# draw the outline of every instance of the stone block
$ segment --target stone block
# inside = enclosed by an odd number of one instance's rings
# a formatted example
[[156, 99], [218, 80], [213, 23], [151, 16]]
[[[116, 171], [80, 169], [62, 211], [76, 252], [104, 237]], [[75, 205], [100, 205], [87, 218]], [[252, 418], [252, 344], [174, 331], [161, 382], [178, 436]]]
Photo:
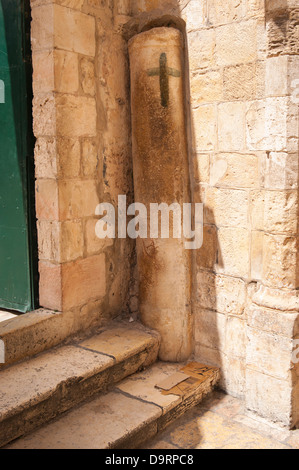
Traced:
[[261, 184], [265, 189], [274, 190], [281, 190], [296, 189], [298, 186], [298, 157], [296, 153], [276, 152], [270, 152], [261, 156]]
[[197, 288], [198, 304], [203, 308], [209, 310], [215, 310], [222, 313], [237, 315], [241, 315], [244, 311], [246, 299], [246, 286], [243, 280], [232, 277], [220, 275], [216, 275], [213, 273], [202, 271], [197, 273]]
[[281, 335], [287, 338], [293, 338], [297, 331], [298, 313], [285, 313], [281, 311], [259, 306], [252, 304], [247, 310], [247, 322], [248, 326], [257, 331], [262, 331], [267, 332], [273, 335]]
[[296, 237], [284, 235], [264, 234], [263, 255], [263, 281], [267, 286], [283, 288], [297, 288], [297, 259], [298, 241]]
[[78, 92], [79, 87], [78, 64], [78, 55], [72, 52], [61, 50], [54, 50], [54, 63], [55, 85], [55, 91], [62, 93], [69, 93], [73, 94]]
[[53, 94], [42, 94], [34, 97], [33, 102], [33, 129], [35, 137], [44, 136], [55, 136], [56, 132], [56, 106], [55, 99]]
[[71, 178], [78, 177], [80, 172], [80, 143], [78, 139], [58, 137], [57, 140], [57, 154], [59, 173], [59, 178]]
[[88, 255], [97, 253], [98, 252], [112, 245], [113, 245], [114, 241], [113, 239], [105, 238], [106, 239], [101, 239], [96, 236], [95, 229], [98, 219], [90, 219], [86, 221], [85, 226], [85, 247]]
[[261, 62], [256, 62], [252, 63], [241, 64], [225, 67], [223, 71], [223, 93], [224, 99], [229, 101], [238, 100], [250, 100], [265, 96], [264, 95], [264, 84], [265, 80], [264, 75], [264, 64]]
[[222, 99], [222, 74], [218, 71], [209, 71], [205, 73], [195, 74], [190, 78], [191, 86], [191, 104], [193, 107], [210, 102], [221, 101]]
[[36, 189], [35, 193], [36, 195], [35, 199], [36, 205], [36, 215], [38, 219], [45, 220], [58, 220], [58, 187], [57, 182], [53, 179], [40, 179], [36, 181]]
[[246, 229], [235, 227], [234, 228], [228, 227], [221, 227], [218, 231], [218, 261], [216, 265], [216, 272], [240, 277], [244, 278], [248, 278], [249, 272], [249, 233]]
[[216, 125], [216, 107], [213, 105], [204, 105], [199, 107], [193, 111], [193, 121], [195, 137], [196, 150], [200, 152], [208, 150], [215, 150], [217, 142]]
[[206, 70], [215, 67], [215, 49], [216, 45], [215, 38], [215, 32], [212, 28], [208, 30], [204, 30], [188, 33], [189, 64], [191, 73], [197, 70]]
[[59, 187], [60, 219], [61, 220], [73, 219], [93, 216], [95, 213], [95, 209], [100, 202], [96, 186], [96, 182], [93, 180], [67, 180], [59, 182]]
[[80, 62], [81, 85], [83, 92], [86, 94], [93, 96], [95, 95], [95, 77], [94, 62], [90, 59], [83, 57]]
[[205, 183], [209, 183], [210, 179], [210, 158], [209, 154], [197, 154], [193, 156], [194, 170], [194, 175], [195, 179], [198, 183], [202, 182]]
[[290, 426], [291, 422], [291, 415], [292, 403], [291, 405], [292, 387], [290, 381], [287, 381], [272, 377], [261, 372], [255, 371], [248, 368], [246, 370], [246, 388], [247, 392], [246, 397], [246, 405], [247, 409], [273, 422], [281, 425]]
[[69, 263], [63, 264], [61, 268], [62, 272], [62, 300], [63, 310], [68, 310], [98, 299], [104, 297], [106, 290], [106, 269], [105, 254], [97, 255]]
[[206, 310], [202, 310], [197, 311], [195, 317], [195, 342], [205, 346], [209, 348], [217, 349], [221, 351], [225, 351], [226, 325], [227, 320], [226, 316], [220, 313], [214, 311]]
[[258, 156], [251, 154], [240, 154], [236, 153], [226, 154], [222, 153], [211, 156], [210, 179], [210, 185], [220, 187], [245, 188], [255, 188], [259, 186], [259, 161]]
[[41, 93], [46, 93], [55, 91], [55, 85], [54, 62], [54, 54], [53, 50], [47, 50], [45, 51], [38, 51], [32, 54], [33, 78], [33, 89], [34, 95]]
[[268, 97], [274, 96], [278, 97], [288, 95], [288, 56], [278, 56], [276, 57], [271, 57], [266, 60], [266, 95]]
[[196, 256], [197, 266], [201, 268], [210, 269], [208, 270], [213, 270], [216, 262], [217, 252], [217, 230], [215, 226], [208, 225], [204, 225], [203, 232], [203, 244], [201, 248], [197, 251]]
[[39, 302], [42, 307], [48, 308], [52, 310], [59, 311], [63, 311], [62, 300], [62, 288], [61, 273], [62, 265], [56, 264], [46, 261], [39, 261]]
[[57, 132], [59, 136], [74, 137], [91, 137], [96, 135], [96, 110], [95, 99], [90, 97], [76, 96], [65, 94], [56, 96], [56, 110]]
[[226, 152], [229, 151], [239, 151], [244, 149], [245, 141], [244, 128], [245, 130], [245, 111], [244, 104], [240, 102], [231, 102], [229, 103], [223, 103], [218, 106], [218, 144], [219, 150]]
[[206, 223], [214, 224], [218, 227], [223, 226], [233, 226], [246, 228], [248, 225], [248, 218], [249, 204], [247, 191], [242, 190], [231, 190], [229, 189], [208, 187], [206, 193], [204, 219]]
[[36, 178], [56, 178], [57, 174], [57, 167], [56, 144], [56, 139], [53, 137], [49, 138], [39, 137], [36, 141], [34, 153], [35, 167], [35, 174]]
[[46, 5], [42, 5], [32, 8], [31, 39], [31, 45], [33, 53], [39, 50], [52, 50], [54, 46], [54, 4], [48, 4]]
[[96, 172], [98, 165], [98, 155], [96, 142], [92, 139], [91, 139], [86, 138], [82, 140], [81, 148], [82, 156], [82, 165], [83, 175], [86, 176], [94, 176]]
[[95, 56], [95, 19], [90, 15], [85, 14], [78, 11], [63, 7], [59, 5], [54, 5], [54, 44], [55, 48], [78, 53], [93, 57]]
[[208, 2], [207, 15], [208, 21], [210, 25], [215, 25], [231, 23], [234, 21], [240, 20], [244, 17], [246, 10], [246, 2], [243, 0], [232, 0], [230, 3], [225, 0], [212, 0]]
[[253, 20], [249, 20], [238, 23], [234, 23], [222, 26], [216, 29], [216, 57], [217, 65], [221, 67], [226, 66], [252, 62], [256, 61], [257, 55], [256, 22]]

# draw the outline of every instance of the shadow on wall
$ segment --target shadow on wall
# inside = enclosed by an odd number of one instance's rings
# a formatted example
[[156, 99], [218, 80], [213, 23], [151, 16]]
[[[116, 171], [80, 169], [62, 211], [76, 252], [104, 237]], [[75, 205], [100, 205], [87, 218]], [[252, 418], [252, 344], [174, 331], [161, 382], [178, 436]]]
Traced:
[[[223, 264], [218, 242], [217, 230], [213, 213], [209, 208], [205, 208], [203, 245], [201, 249], [192, 252], [192, 310], [194, 321], [194, 337], [196, 358], [207, 364], [222, 367], [221, 348], [219, 337], [219, 332], [222, 327], [219, 314], [217, 314], [217, 305], [215, 275], [216, 264], [219, 269]], [[185, 103], [186, 129], [188, 145], [189, 167], [191, 194], [191, 201], [197, 203], [204, 203], [204, 185], [200, 174], [198, 162], [200, 158], [205, 158], [204, 151], [202, 155], [196, 149], [195, 137], [190, 98], [190, 77], [188, 45], [185, 21], [181, 18], [181, 13], [190, 1], [182, 1], [172, 0], [165, 2], [161, 0], [152, 1], [142, 0], [132, 0], [132, 10], [135, 15], [125, 26], [123, 32], [124, 36], [128, 41], [135, 35], [156, 27], [173, 27], [178, 29], [183, 33], [185, 49]]]

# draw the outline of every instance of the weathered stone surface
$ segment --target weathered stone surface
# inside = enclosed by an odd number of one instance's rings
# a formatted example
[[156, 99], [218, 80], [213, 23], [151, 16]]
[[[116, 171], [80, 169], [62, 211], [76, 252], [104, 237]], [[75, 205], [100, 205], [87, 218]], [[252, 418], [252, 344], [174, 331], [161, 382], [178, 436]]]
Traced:
[[215, 105], [204, 105], [197, 108], [193, 111], [193, 121], [195, 137], [196, 150], [200, 152], [208, 150], [215, 150], [216, 146], [217, 139], [216, 126], [216, 109]]
[[262, 184], [265, 189], [277, 190], [282, 189], [296, 189], [298, 186], [298, 161], [297, 154], [293, 153], [279, 152], [270, 152], [262, 156], [261, 161], [261, 176]]
[[248, 215], [249, 205], [247, 191], [237, 190], [221, 189], [208, 187], [206, 192], [205, 209], [205, 223], [215, 223], [217, 227], [226, 226], [236, 226], [246, 228], [248, 225]]
[[245, 188], [254, 188], [259, 186], [259, 161], [258, 156], [251, 154], [240, 154], [236, 153], [226, 154], [223, 153], [211, 156], [210, 177], [210, 185], [220, 187]]
[[[11, 444], [6, 448], [42, 448], [56, 448], [67, 449], [74, 448], [97, 449], [108, 448], [112, 449], [135, 448], [153, 436], [202, 400], [204, 396], [212, 390], [219, 378], [219, 370], [214, 370], [210, 377], [205, 380], [189, 395], [183, 397], [169, 396], [163, 396], [155, 387], [156, 381], [168, 375], [170, 368], [175, 366], [163, 363], [160, 363], [148, 372], [144, 372], [136, 375], [107, 394], [96, 398], [92, 401], [81, 406], [28, 436], [20, 439]], [[136, 383], [136, 389], [132, 389], [131, 383]], [[120, 390], [123, 386], [126, 390], [124, 393]]]
[[56, 180], [52, 179], [39, 179], [36, 183], [36, 212], [38, 220], [58, 220], [58, 212], [59, 208], [58, 203], [58, 186]]
[[210, 102], [216, 102], [222, 100], [222, 74], [218, 71], [211, 71], [201, 74], [195, 74], [191, 79], [191, 104], [193, 107]]
[[68, 263], [62, 265], [62, 301], [63, 310], [68, 310], [75, 307], [88, 303], [89, 301], [96, 300], [103, 297], [106, 292], [106, 263], [104, 254], [100, 254], [83, 259]]
[[81, 59], [80, 63], [81, 81], [81, 85], [84, 93], [93, 96], [95, 93], [95, 81], [94, 62], [91, 60], [84, 57], [84, 58]]
[[270, 287], [291, 288], [297, 288], [297, 274], [296, 255], [298, 247], [298, 242], [296, 237], [280, 235], [265, 234], [263, 242], [263, 282]]
[[78, 179], [74, 180], [61, 180], [59, 183], [59, 201], [60, 205], [59, 210], [61, 220], [71, 219], [94, 216], [97, 205], [101, 202], [97, 193], [96, 183], [95, 180], [85, 180]]
[[[128, 332], [130, 340], [126, 344], [126, 354], [119, 355], [115, 358], [109, 357], [109, 353], [105, 352], [101, 353], [84, 347], [76, 343], [70, 346], [65, 346], [41, 355], [1, 372], [1, 391], [0, 436], [0, 446], [41, 425], [100, 391], [106, 389], [108, 385], [133, 373], [141, 367], [146, 367], [156, 360], [159, 342], [157, 334], [151, 334], [140, 325], [132, 326], [121, 324], [122, 341]], [[117, 328], [112, 326], [109, 340], [113, 343], [113, 331], [118, 332]], [[135, 335], [136, 344], [132, 333], [138, 331], [139, 335]], [[157, 406], [159, 416], [162, 411]], [[97, 336], [105, 335], [105, 331]], [[104, 339], [102, 346], [106, 347]], [[16, 382], [22, 385], [16, 387]]]
[[224, 152], [231, 151], [243, 151], [245, 143], [244, 128], [245, 111], [243, 103], [239, 102], [233, 102], [231, 103], [223, 103], [218, 106], [218, 142], [219, 150]]
[[236, 65], [242, 63], [246, 63], [255, 61], [257, 57], [256, 28], [256, 22], [251, 20], [246, 22], [234, 23], [222, 26], [216, 29], [216, 56], [217, 64], [220, 66]]
[[197, 275], [198, 288], [199, 304], [206, 309], [217, 310], [218, 312], [237, 315], [242, 315], [245, 306], [246, 294], [246, 285], [241, 279], [220, 275], [215, 275], [211, 273], [203, 272], [199, 272]]
[[69, 137], [91, 137], [96, 135], [96, 106], [94, 98], [88, 97], [70, 95], [66, 94], [56, 96], [56, 117], [57, 131], [58, 135]]
[[95, 20], [93, 17], [71, 9], [63, 7], [59, 5], [54, 5], [54, 46], [59, 49], [75, 52], [93, 57], [95, 56]]
[[247, 278], [249, 273], [249, 234], [246, 229], [236, 228], [221, 227], [218, 232], [218, 241], [219, 245], [218, 262], [216, 266], [216, 271], [220, 273], [238, 276], [245, 278]]
[[263, 373], [247, 369], [246, 372], [246, 387], [247, 391], [246, 398], [246, 408], [265, 418], [281, 425], [289, 426], [292, 425], [291, 410], [291, 391], [292, 389], [290, 381], [287, 381], [272, 377]]
[[209, 69], [215, 66], [215, 48], [216, 46], [215, 31], [212, 29], [208, 30], [192, 32], [188, 35], [189, 58], [190, 64], [190, 69], [193, 71], [200, 69], [201, 70]]
[[225, 350], [226, 330], [227, 320], [226, 315], [213, 311], [200, 309], [196, 314], [195, 319], [195, 341], [209, 348], [217, 349], [224, 352]]
[[264, 91], [264, 66], [262, 62], [254, 62], [252, 63], [240, 64], [223, 68], [223, 95], [225, 99], [230, 101], [235, 100], [252, 100], [256, 98], [263, 97]]

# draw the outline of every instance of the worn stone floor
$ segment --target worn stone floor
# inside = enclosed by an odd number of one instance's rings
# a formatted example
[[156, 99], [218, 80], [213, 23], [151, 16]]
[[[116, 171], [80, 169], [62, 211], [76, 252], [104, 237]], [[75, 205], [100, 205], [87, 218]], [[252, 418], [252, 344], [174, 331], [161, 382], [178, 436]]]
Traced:
[[264, 422], [256, 419], [245, 414], [243, 402], [219, 391], [215, 391], [197, 406], [192, 409], [171, 425], [162, 433], [141, 447], [144, 449], [299, 449], [299, 429], [292, 431], [271, 426]]

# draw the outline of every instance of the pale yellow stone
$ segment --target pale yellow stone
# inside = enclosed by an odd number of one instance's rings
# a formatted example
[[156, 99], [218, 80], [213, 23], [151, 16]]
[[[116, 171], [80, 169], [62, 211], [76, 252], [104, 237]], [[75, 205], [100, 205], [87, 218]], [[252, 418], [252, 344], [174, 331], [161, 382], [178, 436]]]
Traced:
[[38, 245], [39, 259], [42, 260], [58, 261], [60, 256], [60, 227], [58, 221], [37, 220], [38, 241]]
[[210, 156], [207, 154], [197, 154], [197, 155], [193, 157], [194, 165], [194, 176], [196, 180], [196, 181], [200, 182], [209, 183], [210, 177]]
[[218, 66], [236, 65], [242, 63], [246, 63], [255, 61], [257, 56], [256, 27], [256, 22], [251, 20], [238, 23], [234, 23], [222, 26], [216, 29], [216, 58]]
[[222, 97], [222, 74], [218, 71], [211, 71], [201, 74], [196, 73], [190, 80], [191, 84], [191, 105], [194, 106], [210, 102], [221, 101]]
[[266, 97], [275, 96], [285, 96], [288, 92], [288, 56], [279, 56], [277, 57], [271, 57], [266, 60], [266, 83], [265, 81], [266, 89]]
[[263, 188], [272, 190], [295, 189], [298, 187], [298, 161], [297, 154], [293, 153], [279, 152], [269, 152], [271, 153], [264, 154], [261, 159], [261, 176]]
[[33, 88], [34, 94], [51, 92], [55, 91], [55, 84], [54, 61], [54, 55], [53, 51], [38, 51], [32, 54], [33, 76]]
[[264, 82], [265, 82], [263, 66], [265, 65], [261, 62], [255, 62], [253, 63], [240, 64], [224, 68], [223, 75], [223, 95], [226, 100], [250, 100], [264, 96]]
[[216, 266], [216, 272], [248, 278], [249, 273], [249, 232], [245, 229], [236, 227], [232, 228], [225, 227], [221, 227], [218, 232], [219, 251], [218, 254], [218, 262]]
[[256, 231], [252, 230], [251, 235], [251, 255], [250, 253], [251, 261], [251, 278], [254, 280], [261, 280], [263, 276], [263, 255], [264, 251], [263, 247], [264, 237], [264, 232], [260, 231]]
[[82, 225], [81, 221], [66, 221], [61, 223], [61, 241], [60, 239], [61, 247], [61, 252], [60, 259], [57, 261], [63, 262], [72, 261], [82, 256], [84, 247]]
[[83, 136], [81, 137], [96, 136], [96, 108], [95, 99], [90, 97], [76, 96], [65, 94], [56, 96], [56, 113], [57, 131], [58, 135], [69, 137], [76, 137]]
[[218, 142], [219, 150], [226, 152], [229, 151], [239, 151], [244, 149], [245, 141], [244, 128], [245, 130], [245, 109], [243, 103], [239, 102], [233, 102], [231, 103], [223, 103], [218, 106]]
[[78, 139], [67, 138], [57, 137], [57, 156], [59, 172], [58, 173], [60, 178], [78, 177], [80, 172], [80, 143]]
[[210, 179], [210, 185], [220, 187], [245, 188], [255, 188], [259, 186], [259, 160], [257, 156], [252, 154], [239, 154], [235, 153], [227, 154], [222, 153], [220, 154], [211, 156]]
[[130, 330], [126, 327], [117, 326], [119, 327], [113, 327], [99, 334], [81, 342], [80, 345], [84, 348], [99, 352], [103, 352], [115, 358], [117, 362], [121, 362], [131, 355], [133, 350], [134, 352], [141, 351], [155, 342], [154, 336], [137, 327], [133, 328]]
[[284, 337], [291, 338], [296, 334], [296, 324], [298, 321], [298, 313], [286, 313], [281, 311], [258, 306], [253, 304], [247, 310], [247, 321], [248, 325], [256, 331], [264, 331], [270, 333], [274, 335], [283, 335]]
[[261, 190], [263, 191], [255, 191], [251, 192], [251, 206], [250, 215], [252, 228], [259, 230], [263, 230], [271, 232], [296, 234], [297, 224], [298, 198], [297, 191], [293, 190], [285, 191]]
[[42, 5], [32, 9], [31, 41], [31, 44], [33, 52], [40, 50], [52, 50], [54, 45], [54, 4], [48, 4], [46, 5]]
[[205, 223], [215, 223], [217, 227], [226, 226], [233, 226], [246, 228], [248, 225], [248, 216], [249, 206], [248, 195], [246, 191], [240, 190], [220, 189], [218, 188], [208, 187], [206, 192], [205, 209]]
[[207, 13], [207, 17], [210, 25], [214, 25], [225, 24], [230, 23], [234, 21], [239, 20], [245, 15], [246, 7], [246, 2], [243, 0], [232, 0], [230, 3], [225, 0], [209, 0], [208, 4]]
[[232, 356], [236, 358], [240, 358], [245, 359], [246, 355], [247, 334], [246, 331], [246, 324], [245, 320], [237, 317], [230, 316], [227, 320], [226, 331], [226, 346], [225, 351], [228, 356]]
[[202, 30], [194, 32], [188, 34], [188, 44], [189, 52], [190, 72], [197, 70], [209, 69], [215, 66], [215, 48], [216, 44], [215, 39], [215, 32], [212, 28], [208, 30]]
[[95, 93], [95, 79], [94, 62], [91, 60], [86, 58], [82, 58], [80, 62], [81, 80], [81, 85], [84, 93], [93, 96]]
[[91, 176], [95, 175], [98, 165], [98, 154], [97, 149], [96, 142], [90, 139], [84, 139], [82, 142], [82, 167], [84, 176]]
[[297, 288], [297, 258], [296, 260], [298, 245], [297, 237], [293, 237], [284, 235], [280, 235], [264, 234], [263, 253], [263, 280], [265, 284], [271, 287], [290, 288]]
[[192, 111], [195, 138], [196, 150], [199, 151], [214, 150], [216, 146], [217, 141], [216, 126], [216, 107], [213, 105], [203, 105]]
[[112, 245], [113, 245], [114, 241], [113, 239], [105, 238], [106, 239], [101, 239], [96, 236], [95, 230], [98, 219], [90, 219], [86, 221], [85, 228], [85, 246], [88, 254], [93, 254], [98, 252]]
[[92, 16], [84, 14], [75, 10], [63, 7], [59, 5], [54, 5], [54, 44], [56, 48], [78, 53], [94, 57], [95, 53], [95, 20]]
[[243, 398], [246, 392], [246, 382], [245, 378], [246, 372], [246, 367], [244, 359], [237, 357], [222, 355], [222, 378], [220, 384], [221, 388], [227, 392], [231, 396]]
[[78, 90], [79, 86], [78, 65], [78, 58], [77, 54], [71, 52], [59, 50], [54, 50], [54, 63], [55, 85], [55, 91], [63, 93], [71, 93], [75, 94]]
[[35, 161], [35, 174], [36, 178], [55, 178], [57, 175], [57, 166], [56, 143], [56, 138], [47, 138], [39, 137], [36, 141], [34, 153]]
[[201, 271], [197, 273], [198, 297], [198, 302], [201, 307], [211, 310], [216, 310], [221, 313], [239, 315], [243, 313], [245, 307], [246, 295], [246, 285], [241, 279], [220, 275], [216, 275], [213, 273], [209, 273], [205, 271]]
[[35, 137], [44, 136], [54, 136], [56, 132], [56, 106], [55, 99], [53, 94], [43, 94], [41, 95], [37, 95], [33, 100], [33, 129]]
[[66, 180], [59, 182], [59, 191], [60, 213], [61, 220], [71, 219], [92, 216], [94, 215], [97, 205], [101, 202], [98, 195], [95, 180]]
[[214, 311], [208, 310], [200, 309], [196, 312], [195, 319], [195, 342], [209, 348], [217, 349], [221, 351], [225, 351], [226, 331], [227, 320], [226, 315]]
[[[271, 421], [280, 425], [290, 426], [291, 422], [290, 412], [291, 408], [291, 386], [290, 381], [283, 380], [267, 375], [262, 372], [255, 371], [247, 368], [246, 373], [246, 387], [247, 391], [246, 398], [246, 407], [250, 410]], [[274, 353], [273, 363], [277, 355]]]

